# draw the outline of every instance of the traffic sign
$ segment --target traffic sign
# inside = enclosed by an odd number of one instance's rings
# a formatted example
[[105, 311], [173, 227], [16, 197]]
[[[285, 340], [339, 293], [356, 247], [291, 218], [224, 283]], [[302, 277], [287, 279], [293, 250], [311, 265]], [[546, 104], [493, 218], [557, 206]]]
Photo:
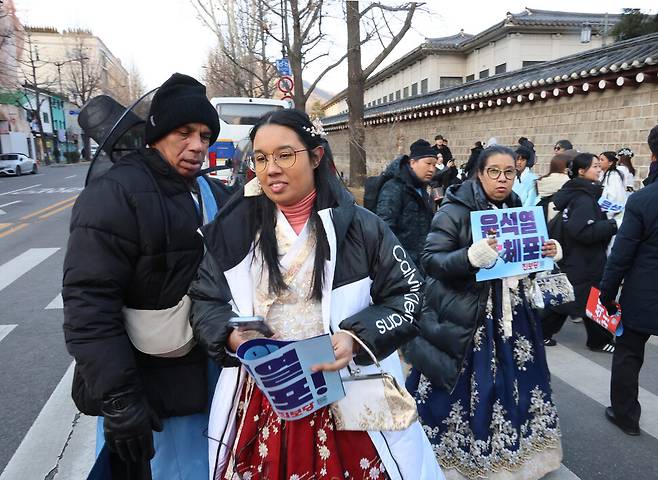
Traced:
[[276, 68], [279, 74], [283, 76], [288, 76], [292, 75], [289, 59], [287, 58], [276, 59]]
[[283, 93], [286, 94], [291, 93], [294, 87], [294, 82], [291, 76], [281, 76], [283, 77], [279, 78], [276, 84], [277, 88]]
[[291, 97], [293, 96], [287, 95], [287, 94], [282, 97], [282, 100], [286, 101], [288, 105], [287, 108], [291, 108], [291, 109], [295, 107], [293, 98]]

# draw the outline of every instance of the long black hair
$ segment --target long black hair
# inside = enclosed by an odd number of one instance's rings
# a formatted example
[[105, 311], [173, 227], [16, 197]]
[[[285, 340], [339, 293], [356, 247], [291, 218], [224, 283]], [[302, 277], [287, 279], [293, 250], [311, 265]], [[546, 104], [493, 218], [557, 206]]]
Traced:
[[612, 151], [605, 151], [600, 154], [607, 158], [610, 163], [610, 167], [603, 173], [602, 182], [605, 182], [606, 179], [612, 175], [612, 172], [616, 172], [620, 177], [623, 182], [624, 178], [622, 173], [617, 169], [618, 158], [616, 153]]
[[[330, 259], [330, 249], [326, 234], [318, 211], [336, 206], [336, 188], [344, 188], [332, 172], [331, 153], [328, 144], [316, 131], [307, 114], [297, 109], [282, 109], [265, 114], [255, 124], [249, 134], [252, 144], [259, 129], [265, 125], [277, 125], [289, 128], [295, 132], [306, 148], [310, 151], [320, 146], [324, 147], [325, 152], [314, 172], [314, 180], [316, 195], [309, 220], [310, 233], [315, 236], [316, 243], [312, 285], [309, 298], [318, 300], [322, 298], [325, 262]], [[260, 233], [256, 246], [261, 252], [263, 260], [269, 272], [269, 283], [268, 288], [270, 292], [279, 295], [288, 289], [281, 271], [279, 259], [280, 255], [275, 232], [277, 213], [276, 204], [264, 194], [254, 197], [255, 211], [251, 218], [252, 226], [250, 230], [254, 236], [252, 241], [256, 241], [256, 235]]]
[[599, 157], [591, 153], [585, 152], [584, 153], [580, 153], [574, 157], [571, 164], [569, 174], [570, 178], [578, 178], [580, 169], [587, 170], [590, 168], [594, 160]]

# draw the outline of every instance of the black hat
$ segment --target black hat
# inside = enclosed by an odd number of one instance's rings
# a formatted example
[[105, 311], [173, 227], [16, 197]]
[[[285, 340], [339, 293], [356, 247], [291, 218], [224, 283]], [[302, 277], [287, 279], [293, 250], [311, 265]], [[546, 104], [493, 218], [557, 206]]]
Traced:
[[210, 144], [214, 143], [219, 135], [220, 127], [218, 114], [206, 96], [206, 87], [192, 77], [179, 73], [175, 73], [161, 85], [153, 97], [145, 129], [145, 140], [146, 144], [152, 144], [176, 128], [189, 123], [201, 123], [207, 126], [212, 132]]
[[429, 157], [436, 158], [436, 153], [430, 144], [430, 143], [423, 139], [419, 139], [411, 144], [410, 149], [410, 159], [415, 160], [422, 158]]

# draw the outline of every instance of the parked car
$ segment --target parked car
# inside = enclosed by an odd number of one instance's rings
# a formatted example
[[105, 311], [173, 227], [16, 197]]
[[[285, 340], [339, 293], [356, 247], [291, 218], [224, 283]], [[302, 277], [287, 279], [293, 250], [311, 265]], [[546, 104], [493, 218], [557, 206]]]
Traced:
[[5, 154], [0, 154], [0, 175], [12, 175], [19, 176], [26, 173], [36, 174], [38, 170], [37, 162], [33, 159], [22, 153], [7, 153]]

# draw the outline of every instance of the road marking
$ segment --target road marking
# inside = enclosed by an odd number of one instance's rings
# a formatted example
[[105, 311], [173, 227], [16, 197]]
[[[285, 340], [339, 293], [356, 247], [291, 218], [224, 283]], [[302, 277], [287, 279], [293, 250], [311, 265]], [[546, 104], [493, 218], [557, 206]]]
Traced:
[[0, 223], [0, 230], [1, 230], [14, 224], [10, 223]]
[[658, 336], [650, 336], [648, 340], [648, 344], [649, 343], [655, 346], [658, 346]]
[[[610, 406], [610, 371], [585, 357], [559, 344], [545, 349], [551, 374], [557, 377], [579, 391], [605, 407]], [[658, 438], [658, 396], [640, 387], [639, 392], [639, 400], [642, 405], [642, 414], [639, 427], [655, 438]], [[603, 409], [600, 416], [603, 417]]]
[[26, 251], [17, 257], [0, 266], [0, 292], [17, 279], [61, 249], [59, 248], [33, 248]]
[[33, 217], [43, 214], [62, 205], [77, 199], [78, 195], [74, 196], [56, 203], [50, 205], [34, 212], [25, 216], [21, 217], [21, 220], [26, 220]]
[[64, 178], [66, 179], [70, 179], [75, 177], [78, 175], [71, 175], [73, 176], [68, 176]]
[[0, 325], [0, 342], [18, 325], [12, 324], [8, 325]]
[[0, 196], [5, 195], [11, 194], [17, 192], [18, 192], [32, 188], [37, 187], [42, 185], [40, 184], [36, 184], [34, 185], [6, 192], [0, 193]]
[[32, 194], [52, 194], [73, 193], [82, 191], [85, 187], [57, 187], [53, 188], [44, 188], [32, 190], [25, 190], [13, 192], [7, 192], [13, 195]]
[[[70, 436], [77, 419], [78, 412], [70, 398], [70, 392], [72, 381], [74, 364], [73, 361], [32, 425], [16, 451], [0, 476], [0, 480], [31, 479], [37, 479], [50, 478], [49, 474], [54, 470], [67, 445]], [[89, 446], [89, 450], [93, 451], [93, 447]]]
[[38, 217], [39, 221], [45, 219], [62, 211], [70, 208], [74, 205], [75, 201], [75, 198], [73, 201], [47, 213]]
[[540, 480], [580, 480], [580, 478], [570, 470], [563, 464], [561, 464], [559, 469], [549, 473]]
[[60, 293], [44, 308], [47, 309], [63, 309], [63, 301], [62, 294]]
[[0, 233], [0, 238], [1, 238], [5, 237], [22, 229], [27, 227], [30, 224], [22, 223], [24, 224], [19, 224], [11, 228]]
[[5, 211], [1, 208], [4, 207], [19, 203], [21, 203], [20, 199], [19, 201], [15, 201], [3, 204], [4, 205], [0, 205], [0, 215], [2, 215], [6, 214], [6, 211]]

